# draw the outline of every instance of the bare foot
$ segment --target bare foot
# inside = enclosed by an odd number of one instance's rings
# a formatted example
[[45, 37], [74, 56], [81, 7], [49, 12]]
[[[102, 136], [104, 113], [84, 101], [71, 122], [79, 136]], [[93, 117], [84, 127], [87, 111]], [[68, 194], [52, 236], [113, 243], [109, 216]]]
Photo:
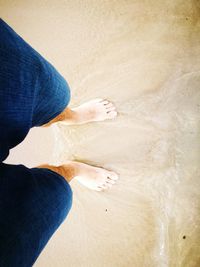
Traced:
[[[89, 101], [80, 105], [80, 106], [71, 109], [71, 110], [74, 114], [75, 119], [72, 123], [66, 120], [66, 123], [75, 124], [83, 124], [88, 122], [99, 121], [103, 121], [107, 119], [112, 119], [117, 116], [117, 114], [115, 106], [109, 101], [105, 99], [100, 98], [96, 98], [94, 99]], [[65, 124], [65, 121], [60, 122]]]
[[84, 163], [73, 161], [69, 164], [73, 165], [74, 169], [75, 177], [73, 177], [81, 183], [81, 184], [90, 189], [98, 191], [102, 191], [103, 189], [107, 189], [111, 187], [113, 187], [111, 186], [117, 182], [115, 181], [119, 179], [119, 178], [118, 174], [112, 171], [109, 171], [103, 168], [97, 167], [92, 166]]

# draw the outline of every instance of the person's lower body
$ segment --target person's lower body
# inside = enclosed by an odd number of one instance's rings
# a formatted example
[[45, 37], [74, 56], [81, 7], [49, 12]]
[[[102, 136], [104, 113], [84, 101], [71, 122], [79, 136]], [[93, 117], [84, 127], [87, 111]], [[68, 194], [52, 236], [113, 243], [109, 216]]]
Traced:
[[9, 156], [9, 150], [22, 142], [31, 128], [43, 125], [58, 116], [67, 106], [70, 100], [70, 89], [65, 79], [59, 74], [57, 70], [26, 42], [4, 21], [0, 18], [0, 127], [0, 267], [28, 267], [32, 266], [51, 237], [67, 216], [72, 206], [73, 194], [71, 187], [65, 178], [61, 175], [49, 169], [39, 168], [28, 168], [22, 165], [14, 165], [2, 163]]
[[87, 102], [74, 109], [68, 107], [71, 96], [69, 86], [63, 77], [58, 73], [56, 69], [14, 32], [4, 21], [0, 19], [0, 58], [1, 62], [0, 71], [0, 185], [0, 267], [28, 267], [32, 266], [51, 237], [67, 216], [72, 206], [72, 190], [69, 183], [75, 177], [84, 185], [91, 189], [99, 191], [110, 187], [118, 177], [114, 172], [75, 161], [70, 161], [60, 166], [52, 166], [44, 164], [34, 168], [28, 168], [22, 165], [13, 165], [2, 163], [9, 154], [9, 150], [21, 142], [32, 127], [49, 126], [54, 123], [80, 124], [114, 118], [116, 114], [113, 104], [103, 99], [95, 99]]
[[54, 233], [67, 216], [72, 206], [72, 198], [73, 194], [70, 186], [63, 177], [52, 171], [45, 169], [30, 169], [22, 165], [12, 165], [2, 163], [0, 166], [0, 248], [0, 267], [31, 267], [34, 263], [49, 240]]

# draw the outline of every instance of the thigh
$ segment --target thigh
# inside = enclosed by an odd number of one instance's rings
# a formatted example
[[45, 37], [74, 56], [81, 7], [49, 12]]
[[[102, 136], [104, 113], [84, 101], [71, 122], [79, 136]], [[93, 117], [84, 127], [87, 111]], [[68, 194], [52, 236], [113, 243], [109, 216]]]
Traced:
[[72, 205], [72, 191], [70, 186], [64, 178], [56, 173], [47, 169], [40, 169], [36, 168], [30, 169], [22, 165], [16, 165], [0, 164], [0, 181], [1, 185], [0, 190], [0, 266], [9, 267], [31, 267], [53, 234], [66, 217], [67, 216]]
[[56, 70], [54, 66], [43, 57], [20, 36], [4, 21], [0, 18], [0, 105], [0, 162], [4, 161], [9, 154], [9, 150], [18, 144], [24, 139], [31, 127], [40, 126], [47, 123], [62, 112], [66, 107], [70, 100], [70, 89], [67, 82], [60, 73]]

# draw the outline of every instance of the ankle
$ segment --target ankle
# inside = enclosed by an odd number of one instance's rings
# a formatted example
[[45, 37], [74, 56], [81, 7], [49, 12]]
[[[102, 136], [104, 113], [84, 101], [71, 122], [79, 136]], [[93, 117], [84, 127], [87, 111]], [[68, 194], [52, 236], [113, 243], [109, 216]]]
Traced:
[[36, 167], [39, 168], [45, 168], [51, 170], [64, 177], [67, 181], [68, 182], [70, 182], [74, 177], [78, 175], [79, 171], [78, 165], [75, 163], [71, 161], [68, 161], [66, 164], [58, 166], [48, 165], [50, 164], [44, 164]]
[[51, 120], [51, 121], [46, 124], [42, 125], [42, 127], [47, 127], [55, 123], [65, 121], [66, 124], [68, 122], [70, 124], [79, 122], [78, 121], [78, 117], [79, 117], [77, 112], [76, 111], [72, 109], [67, 108], [55, 118]]
[[72, 161], [67, 161], [64, 165], [58, 166], [58, 170], [62, 176], [64, 176], [67, 181], [69, 182], [73, 179], [80, 174], [80, 167], [78, 162]]
[[66, 109], [63, 114], [64, 114], [63, 118], [61, 119], [64, 120], [66, 122], [74, 123], [78, 122], [79, 118], [78, 112], [74, 109], [72, 109], [66, 108]]

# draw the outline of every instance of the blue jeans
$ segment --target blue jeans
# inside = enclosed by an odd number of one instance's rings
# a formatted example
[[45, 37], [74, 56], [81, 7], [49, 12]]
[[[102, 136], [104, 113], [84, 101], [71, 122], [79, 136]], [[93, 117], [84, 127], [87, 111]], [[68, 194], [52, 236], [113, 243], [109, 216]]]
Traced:
[[32, 266], [49, 240], [57, 229], [67, 216], [72, 206], [73, 192], [68, 182], [60, 175], [48, 169], [32, 168], [28, 168], [23, 165], [14, 165], [2, 163], [9, 156], [9, 150], [22, 142], [32, 127], [36, 127], [45, 124], [54, 118], [66, 108], [70, 100], [70, 89], [68, 83], [57, 70], [9, 26], [4, 20], [0, 19], [0, 267], [28, 267]]

